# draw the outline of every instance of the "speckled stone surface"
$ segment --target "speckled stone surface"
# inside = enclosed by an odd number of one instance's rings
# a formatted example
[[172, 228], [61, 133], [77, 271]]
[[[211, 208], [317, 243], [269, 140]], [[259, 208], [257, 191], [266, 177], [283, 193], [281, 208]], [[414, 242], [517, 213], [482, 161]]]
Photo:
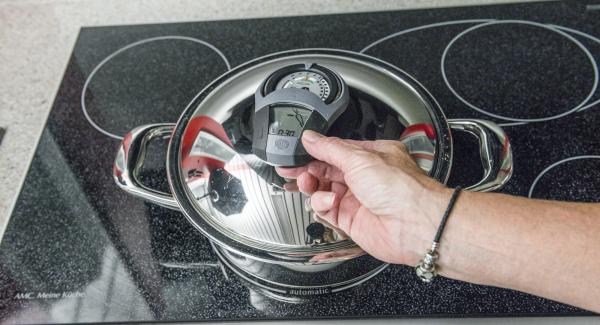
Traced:
[[[114, 322], [151, 320], [181, 321], [275, 319], [327, 319], [345, 317], [386, 318], [390, 317], [587, 315], [586, 311], [518, 292], [442, 279], [430, 285], [421, 284], [408, 267], [392, 266], [362, 286], [341, 293], [320, 297], [308, 304], [294, 305], [274, 301], [249, 290], [233, 273], [220, 269], [207, 241], [179, 214], [121, 193], [112, 180], [111, 171], [118, 141], [99, 130], [118, 136], [141, 123], [174, 122], [189, 100], [209, 81], [227, 70], [224, 61], [205, 45], [169, 38], [139, 44], [117, 55], [100, 67], [90, 81], [88, 76], [106, 58], [128, 44], [150, 38], [169, 35], [192, 37], [209, 42], [223, 52], [232, 67], [267, 53], [300, 47], [328, 47], [359, 51], [379, 38], [404, 29], [444, 21], [479, 18], [518, 19], [564, 25], [592, 35], [600, 35], [600, 12], [586, 10], [585, 2], [557, 2], [513, 5], [305, 17], [149, 25], [83, 28], [79, 36], [21, 193], [0, 246], [0, 322], [9, 323]], [[462, 98], [493, 113], [516, 118], [540, 118], [563, 113], [583, 100], [595, 82], [592, 66], [580, 48], [563, 34], [537, 26], [517, 23], [482, 27], [456, 40], [447, 52], [445, 69], [448, 81]], [[527, 196], [537, 176], [543, 173], [532, 192], [533, 197], [581, 201], [599, 201], [600, 158], [600, 140], [597, 136], [600, 114], [595, 106], [587, 110], [540, 123], [506, 126], [515, 153], [515, 175], [502, 192]], [[366, 51], [411, 73], [432, 92], [450, 118], [490, 118], [459, 101], [444, 82], [440, 70], [440, 59], [451, 39], [474, 23], [424, 29], [398, 36]], [[456, 132], [456, 158], [450, 184], [468, 184], [477, 179], [480, 167], [472, 139]], [[600, 45], [580, 35], [576, 38], [597, 58]], [[165, 175], [159, 159], [148, 171], [160, 178]], [[89, 86], [85, 98], [87, 119], [79, 102], [86, 79]], [[552, 163], [585, 155], [591, 158], [567, 161], [543, 172]], [[594, 92], [588, 104], [600, 99]]]

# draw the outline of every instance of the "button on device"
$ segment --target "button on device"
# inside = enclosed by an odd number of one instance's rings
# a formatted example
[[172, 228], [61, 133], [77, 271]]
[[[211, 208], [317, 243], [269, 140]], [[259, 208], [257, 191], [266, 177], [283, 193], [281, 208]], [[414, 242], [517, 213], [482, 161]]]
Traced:
[[284, 150], [290, 146], [290, 142], [288, 140], [281, 138], [282, 139], [277, 139], [275, 142], [275, 147], [281, 150]]
[[294, 153], [297, 142], [295, 138], [287, 136], [275, 135], [271, 134], [267, 139], [267, 151], [273, 153], [281, 155], [293, 155]]

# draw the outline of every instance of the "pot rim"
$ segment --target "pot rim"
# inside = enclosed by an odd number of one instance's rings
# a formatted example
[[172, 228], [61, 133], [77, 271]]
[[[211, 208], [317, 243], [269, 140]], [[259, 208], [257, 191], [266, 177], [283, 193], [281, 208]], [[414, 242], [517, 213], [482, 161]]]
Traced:
[[[188, 220], [207, 237], [219, 246], [244, 256], [264, 261], [285, 264], [318, 264], [310, 260], [315, 254], [320, 254], [348, 249], [357, 248], [356, 244], [350, 240], [309, 247], [293, 247], [275, 244], [269, 244], [246, 238], [246, 243], [237, 240], [210, 224], [206, 219], [211, 217], [207, 212], [199, 210], [191, 201], [191, 197], [181, 173], [181, 166], [180, 162], [182, 138], [189, 121], [196, 112], [196, 107], [215, 89], [221, 84], [245, 70], [266, 62], [286, 57], [309, 55], [322, 55], [328, 57], [339, 57], [361, 61], [381, 70], [385, 73], [391, 73], [411, 86], [428, 111], [436, 132], [436, 139], [435, 158], [429, 176], [445, 184], [449, 176], [452, 163], [452, 139], [449, 125], [440, 105], [426, 88], [413, 77], [400, 68], [382, 60], [368, 55], [346, 50], [322, 48], [305, 48], [272, 53], [243, 63], [233, 68], [220, 76], [199, 92], [188, 104], [178, 120], [169, 143], [166, 162], [167, 170], [167, 176], [171, 191], [181, 210]], [[318, 263], [329, 263], [364, 255], [363, 251], [330, 260], [322, 261]]]

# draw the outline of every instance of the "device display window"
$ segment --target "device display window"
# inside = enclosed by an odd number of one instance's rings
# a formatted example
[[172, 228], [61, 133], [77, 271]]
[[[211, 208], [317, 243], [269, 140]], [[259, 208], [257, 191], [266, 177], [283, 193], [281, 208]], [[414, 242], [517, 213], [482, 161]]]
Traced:
[[270, 108], [270, 117], [269, 134], [293, 137], [299, 137], [311, 113], [311, 110], [299, 107], [291, 106], [278, 106]]

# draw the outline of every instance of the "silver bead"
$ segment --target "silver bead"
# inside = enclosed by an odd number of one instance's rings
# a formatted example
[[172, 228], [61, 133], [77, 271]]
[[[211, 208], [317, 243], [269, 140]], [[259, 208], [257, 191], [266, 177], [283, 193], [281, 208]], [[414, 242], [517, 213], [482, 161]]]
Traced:
[[415, 271], [417, 275], [422, 281], [426, 283], [430, 283], [437, 275], [435, 268], [435, 265], [428, 269], [424, 268], [423, 268], [421, 264], [420, 264], [415, 267]]
[[438, 255], [436, 252], [430, 251], [425, 254], [423, 261], [426, 264], [433, 264], [437, 261], [438, 257]]
[[438, 255], [435, 251], [436, 246], [432, 248], [432, 249], [425, 254], [423, 259], [419, 262], [415, 268], [415, 271], [417, 275], [422, 281], [426, 283], [430, 283], [437, 275], [435, 262], [438, 260]]

